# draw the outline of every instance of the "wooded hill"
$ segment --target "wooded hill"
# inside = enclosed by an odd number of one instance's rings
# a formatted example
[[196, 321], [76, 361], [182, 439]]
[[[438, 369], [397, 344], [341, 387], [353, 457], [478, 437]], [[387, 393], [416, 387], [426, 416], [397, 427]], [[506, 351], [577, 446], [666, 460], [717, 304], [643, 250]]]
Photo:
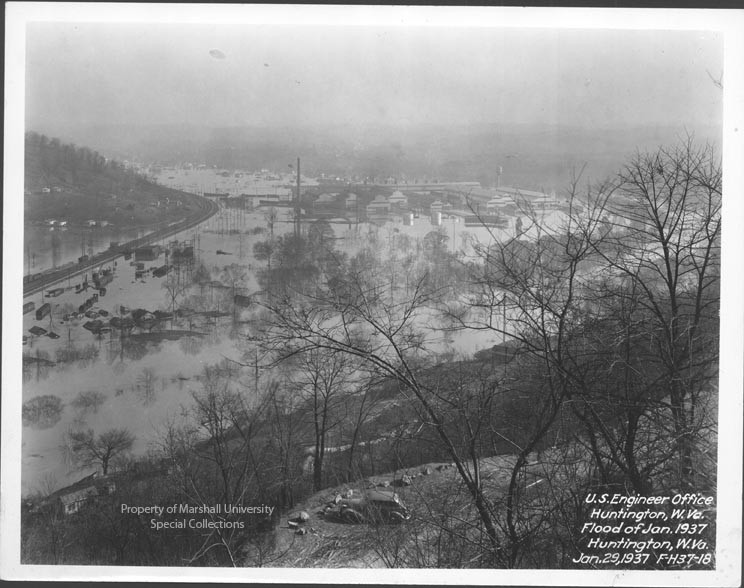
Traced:
[[[149, 182], [144, 176], [126, 167], [120, 162], [106, 158], [92, 149], [63, 143], [58, 139], [28, 131], [25, 137], [24, 193], [25, 222], [33, 222], [53, 218], [75, 224], [82, 223], [89, 219], [104, 220], [119, 227], [145, 225], [164, 220], [176, 220], [186, 215], [191, 208], [187, 198], [181, 206], [175, 201], [181, 197], [179, 192]], [[156, 206], [159, 200], [163, 201], [160, 207]]]

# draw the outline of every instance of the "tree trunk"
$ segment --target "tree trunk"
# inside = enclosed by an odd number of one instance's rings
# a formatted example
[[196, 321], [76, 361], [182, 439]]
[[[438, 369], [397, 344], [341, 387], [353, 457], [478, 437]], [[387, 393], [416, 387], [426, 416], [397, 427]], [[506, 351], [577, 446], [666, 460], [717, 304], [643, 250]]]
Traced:
[[322, 450], [319, 442], [316, 443], [314, 454], [313, 473], [313, 487], [315, 492], [322, 490], [322, 461], [323, 459]]
[[670, 394], [675, 436], [675, 450], [677, 454], [679, 463], [679, 472], [680, 484], [683, 489], [692, 490], [693, 482], [692, 445], [691, 434], [688, 427], [687, 416], [685, 410], [683, 392], [680, 391], [678, 384], [673, 383]]

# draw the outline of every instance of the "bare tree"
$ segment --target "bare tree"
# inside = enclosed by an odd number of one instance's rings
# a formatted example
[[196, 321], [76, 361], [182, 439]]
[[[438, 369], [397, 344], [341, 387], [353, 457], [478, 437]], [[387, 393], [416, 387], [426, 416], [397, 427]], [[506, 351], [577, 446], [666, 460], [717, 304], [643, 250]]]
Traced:
[[683, 487], [694, 487], [693, 450], [695, 443], [700, 395], [709, 393], [717, 375], [721, 208], [721, 162], [711, 146], [696, 147], [691, 136], [674, 148], [662, 148], [652, 153], [638, 153], [620, 174], [623, 200], [612, 205], [616, 229], [607, 237], [611, 247], [595, 247], [597, 252], [624, 287], [613, 294], [616, 300], [624, 301], [634, 295], [636, 309], [629, 318], [643, 317], [643, 339], [648, 352], [644, 358], [649, 368], [644, 375], [644, 384], [662, 391], [657, 397], [663, 413], [671, 415], [674, 434], [673, 448], [678, 464], [677, 482]]
[[351, 367], [346, 355], [320, 348], [311, 348], [298, 357], [292, 379], [294, 385], [298, 390], [301, 397], [307, 400], [312, 418], [314, 436], [313, 457], [313, 487], [316, 492], [323, 488], [324, 459], [329, 436], [341, 423], [341, 407], [347, 400], [352, 383]]
[[430, 285], [427, 273], [412, 279], [408, 297], [394, 296], [383, 260], [356, 257], [352, 259], [323, 285], [311, 293], [285, 294], [265, 303], [269, 316], [264, 337], [280, 358], [287, 357], [314, 349], [322, 349], [355, 357], [368, 369], [385, 375], [400, 383], [402, 390], [409, 394], [453, 461], [473, 500], [490, 545], [490, 552], [495, 562], [500, 555], [500, 541], [485, 489], [476, 472], [469, 468], [457, 448], [458, 444], [447, 429], [447, 415], [441, 411], [431, 389], [420, 380], [420, 368], [436, 356], [430, 351], [434, 330], [427, 331], [431, 311], [438, 302], [438, 292]]
[[200, 294], [203, 295], [204, 285], [211, 281], [211, 274], [209, 270], [202, 261], [201, 261], [193, 272], [191, 276], [192, 282], [200, 285]]
[[112, 462], [116, 458], [124, 456], [133, 446], [136, 437], [126, 429], [111, 429], [96, 436], [91, 428], [84, 431], [69, 431], [66, 436], [67, 446], [74, 461], [81, 467], [101, 466], [103, 475], [107, 475]]
[[[558, 226], [549, 226], [541, 210], [535, 209], [526, 198], [518, 202], [523, 225], [521, 233], [503, 240], [492, 231], [488, 243], [472, 243], [476, 259], [469, 264], [469, 286], [444, 305], [444, 312], [456, 330], [495, 332], [522, 354], [521, 394], [531, 397], [531, 420], [525, 423], [521, 441], [517, 445], [517, 457], [512, 469], [505, 507], [505, 523], [509, 544], [509, 566], [517, 566], [524, 537], [535, 529], [519, 529], [519, 493], [530, 454], [544, 446], [562, 412], [565, 402], [570, 399], [576, 386], [570, 340], [580, 321], [580, 310], [586, 303], [586, 285], [596, 267], [597, 258], [592, 241], [603, 209], [614, 188], [608, 184], [598, 186], [594, 194], [580, 202], [578, 198], [578, 176], [569, 187], [569, 210], [565, 221]], [[524, 378], [529, 373], [541, 374], [536, 378]]]
[[[521, 205], [522, 228], [515, 238], [500, 241], [495, 234], [488, 244], [474, 247], [479, 260], [472, 264], [469, 292], [449, 302], [445, 311], [456, 328], [497, 332], [531, 362], [519, 361], [520, 383], [534, 401], [529, 438], [520, 444], [507, 497], [506, 522], [513, 566], [540, 525], [523, 526], [526, 511], [520, 512], [519, 499], [530, 452], [568, 441], [591, 454], [601, 484], [626, 483], [634, 490], [646, 494], [654, 483], [671, 489], [692, 485], [694, 448], [711, 429], [711, 414], [701, 415], [700, 397], [710, 398], [717, 367], [718, 252], [720, 235], [720, 168], [710, 147], [698, 149], [689, 141], [679, 147], [637, 156], [624, 170], [617, 184], [603, 183], [579, 196], [578, 181], [572, 181], [564, 223], [552, 226], [526, 200]], [[569, 481], [567, 461], [562, 470], [552, 470], [553, 490], [573, 484], [574, 496], [596, 476], [589, 466], [574, 471]], [[679, 466], [672, 482], [668, 466], [674, 455]], [[523, 377], [530, 372], [540, 376], [536, 381]], [[563, 507], [553, 502], [553, 517]]]
[[375, 393], [375, 387], [377, 383], [374, 378], [368, 377], [366, 381], [359, 384], [356, 388], [354, 396], [348, 399], [345, 423], [349, 430], [345, 438], [348, 439], [348, 454], [346, 470], [346, 480], [351, 481], [355, 479], [355, 473], [360, 473], [355, 468], [354, 463], [357, 449], [363, 437], [365, 426], [380, 403], [380, 400]]
[[210, 490], [215, 500], [227, 503], [237, 504], [241, 502], [245, 494], [252, 471], [250, 442], [254, 435], [257, 415], [260, 411], [260, 399], [250, 400], [236, 388], [230, 377], [226, 377], [214, 366], [206, 366], [202, 377], [203, 389], [193, 394], [194, 401], [193, 418], [197, 426], [198, 434], [203, 442], [197, 444], [194, 449], [198, 457], [213, 464], [220, 484]]
[[299, 400], [292, 394], [283, 390], [277, 381], [270, 389], [268, 397], [270, 404], [268, 415], [271, 440], [266, 448], [275, 456], [275, 463], [269, 472], [278, 490], [278, 501], [282, 506], [291, 507], [295, 505], [297, 484], [303, 476], [302, 461], [302, 442], [306, 438], [305, 431], [307, 424], [305, 419], [301, 417], [299, 410]]
[[[265, 483], [260, 470], [260, 457], [254, 444], [263, 416], [264, 403], [261, 395], [251, 399], [242, 393], [232, 370], [221, 366], [207, 366], [202, 374], [203, 389], [193, 393], [194, 407], [185, 417], [183, 423], [170, 422], [160, 439], [163, 452], [176, 465], [173, 479], [180, 494], [186, 502], [196, 505], [207, 504], [226, 504], [238, 506], [258, 500], [265, 500]], [[199, 542], [186, 559], [189, 563], [214, 561], [221, 565], [238, 566], [241, 560], [241, 550], [247, 535], [241, 529], [216, 526], [199, 533]], [[219, 514], [206, 513], [205, 516], [215, 521], [221, 519]]]
[[175, 315], [176, 307], [179, 299], [183, 297], [187, 292], [189, 287], [185, 279], [182, 279], [181, 272], [177, 269], [168, 273], [162, 285], [163, 288], [166, 292], [166, 297], [169, 303], [172, 315], [171, 324]]
[[221, 274], [221, 279], [229, 286], [230, 304], [233, 309], [232, 317], [234, 322], [238, 319], [237, 306], [234, 302], [237, 289], [243, 287], [245, 279], [247, 275], [247, 271], [245, 267], [239, 264], [234, 263], [227, 266], [225, 266]]

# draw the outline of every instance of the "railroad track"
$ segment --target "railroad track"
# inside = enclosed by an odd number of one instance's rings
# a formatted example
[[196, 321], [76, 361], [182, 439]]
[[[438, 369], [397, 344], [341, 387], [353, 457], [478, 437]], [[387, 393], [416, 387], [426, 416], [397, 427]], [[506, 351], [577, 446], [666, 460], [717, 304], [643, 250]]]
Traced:
[[216, 202], [194, 195], [195, 200], [200, 209], [198, 213], [173, 225], [159, 229], [150, 234], [123, 244], [113, 251], [106, 251], [93, 256], [88, 260], [63, 269], [52, 270], [39, 274], [31, 281], [24, 283], [23, 288], [24, 298], [39, 292], [59, 282], [90, 270], [99, 265], [110, 262], [124, 255], [124, 251], [133, 249], [170, 236], [193, 227], [205, 221], [218, 212], [219, 207]]

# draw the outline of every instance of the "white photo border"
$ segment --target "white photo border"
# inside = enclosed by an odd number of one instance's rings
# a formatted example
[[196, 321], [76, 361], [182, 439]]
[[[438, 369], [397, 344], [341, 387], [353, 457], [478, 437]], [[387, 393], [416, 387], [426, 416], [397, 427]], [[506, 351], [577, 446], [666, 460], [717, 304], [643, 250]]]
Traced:
[[[742, 375], [744, 320], [742, 258], [744, 251], [743, 143], [744, 127], [744, 10], [521, 8], [365, 6], [255, 5], [56, 3], [6, 3], [4, 213], [3, 217], [2, 494], [0, 517], [0, 560], [3, 579], [86, 580], [215, 582], [320, 583], [398, 583], [510, 585], [735, 586], [741, 583]], [[275, 569], [155, 568], [100, 566], [37, 566], [20, 564], [21, 432], [21, 320], [18, 310], [22, 303], [22, 252], [25, 24], [36, 21], [57, 22], [202, 23], [288, 24], [292, 25], [470, 27], [719, 31], [724, 38], [724, 111], [723, 116], [724, 178], [719, 426], [717, 558], [719, 567], [714, 571], [687, 571], [449, 570], [437, 569], [360, 571], [341, 569]]]

